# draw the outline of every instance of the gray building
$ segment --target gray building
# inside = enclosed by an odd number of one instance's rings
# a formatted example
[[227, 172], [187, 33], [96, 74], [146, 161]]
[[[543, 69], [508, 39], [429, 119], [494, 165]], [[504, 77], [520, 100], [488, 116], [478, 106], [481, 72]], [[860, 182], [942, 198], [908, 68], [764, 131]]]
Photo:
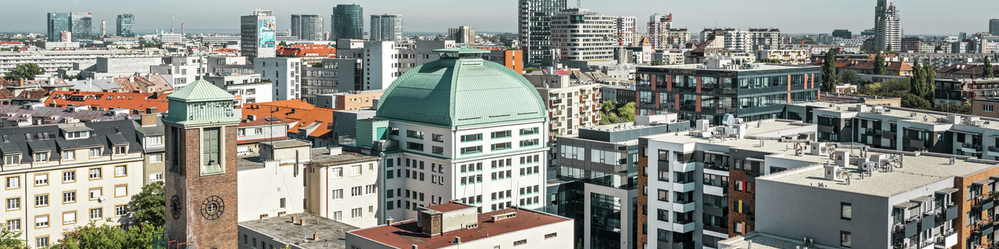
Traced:
[[352, 59], [322, 59], [321, 66], [305, 65], [302, 68], [302, 100], [308, 103], [315, 105], [318, 103], [316, 99], [318, 95], [330, 94], [358, 90], [362, 89], [362, 67], [361, 59]]
[[69, 30], [77, 40], [92, 40], [92, 14], [87, 12], [71, 12], [70, 15]]
[[989, 33], [993, 35], [999, 35], [999, 19], [990, 19], [989, 24]]
[[339, 4], [333, 8], [333, 13], [331, 16], [331, 27], [330, 40], [345, 39], [363, 39], [363, 9], [360, 5], [354, 4]]
[[319, 15], [299, 15], [291, 15], [291, 35], [296, 37], [300, 40], [315, 41], [320, 40], [324, 40], [323, 34], [324, 30], [323, 25], [323, 18]]
[[117, 16], [116, 25], [116, 35], [124, 37], [135, 37], [134, 28], [134, 18], [133, 14], [125, 13], [126, 14], [121, 14]]
[[370, 20], [371, 21], [370, 40], [377, 41], [390, 41], [401, 42], [403, 37], [403, 19], [402, 15], [394, 15], [385, 14], [381, 15], [371, 15]]
[[852, 38], [852, 34], [850, 30], [842, 29], [837, 29], [832, 32], [832, 36], [835, 37], [837, 37], [845, 39], [850, 39]]
[[252, 15], [245, 16], [241, 16], [241, 40], [240, 44], [242, 53], [252, 62], [257, 58], [268, 58], [275, 57], [276, 50], [275, 33], [276, 28], [275, 24], [276, 18], [271, 10], [254, 10]]
[[524, 56], [526, 65], [533, 66], [541, 65], [544, 63], [549, 63], [552, 58], [551, 45], [551, 18], [558, 12], [567, 8], [567, 0], [518, 0], [518, 6], [519, 10], [518, 15], [518, 36]]
[[467, 26], [460, 26], [457, 28], [449, 28], [448, 39], [454, 40], [456, 43], [460, 43], [467, 44], [475, 43], [475, 29], [471, 27]]
[[59, 42], [62, 40], [60, 38], [61, 32], [71, 30], [69, 25], [70, 21], [68, 13], [47, 13], [47, 41], [52, 42]]

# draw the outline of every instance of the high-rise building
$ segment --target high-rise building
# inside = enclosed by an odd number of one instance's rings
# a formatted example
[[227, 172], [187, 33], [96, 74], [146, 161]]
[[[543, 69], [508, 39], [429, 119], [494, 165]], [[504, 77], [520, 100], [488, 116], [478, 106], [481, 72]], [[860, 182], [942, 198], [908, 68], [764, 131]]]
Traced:
[[319, 15], [291, 15], [291, 36], [294, 36], [301, 40], [306, 40], [310, 41], [323, 40], [323, 33], [324, 29], [323, 26], [324, 22], [322, 17]]
[[133, 14], [128, 13], [124, 13], [117, 16], [116, 30], [116, 36], [131, 37], [135, 36], [134, 29], [134, 18]]
[[450, 28], [448, 35], [449, 39], [455, 40], [456, 43], [470, 44], [475, 42], [475, 29], [471, 27], [467, 26], [460, 26], [457, 28]]
[[993, 35], [999, 35], [999, 19], [990, 19], [989, 24], [989, 33]]
[[635, 41], [635, 37], [637, 18], [634, 16], [620, 16], [615, 18], [615, 27], [616, 31], [615, 36], [618, 41], [618, 45], [627, 46], [636, 46]]
[[586, 9], [579, 9], [573, 8], [559, 12], [551, 17], [552, 26], [551, 31], [551, 47], [553, 51], [560, 60], [598, 61], [614, 60], [614, 53], [615, 39], [593, 39], [588, 42], [579, 42], [577, 35], [581, 33], [594, 37], [613, 37], [615, 33], [615, 16], [604, 16]]
[[691, 40], [690, 34], [687, 28], [674, 28], [667, 31], [665, 50], [676, 51], [681, 50], [685, 48], [687, 43]]
[[69, 27], [74, 36], [78, 38], [78, 40], [88, 40], [92, 39], [92, 14], [84, 12], [71, 12], [69, 17]]
[[781, 33], [779, 29], [775, 28], [749, 28], [750, 42], [750, 51], [755, 52], [761, 50], [773, 50], [781, 48]]
[[345, 39], [363, 39], [363, 9], [360, 5], [352, 4], [340, 4], [333, 8], [333, 13], [331, 16], [331, 27], [330, 40]]
[[403, 20], [402, 15], [394, 15], [384, 14], [382, 15], [371, 15], [370, 19], [371, 23], [370, 34], [370, 40], [377, 41], [390, 41], [401, 42], [403, 37]]
[[550, 45], [551, 41], [551, 26], [550, 22], [553, 15], [567, 8], [567, 0], [518, 0], [519, 9], [518, 16], [518, 36], [521, 48], [524, 52], [525, 64], [532, 66], [546, 65], [550, 64], [553, 58]]
[[254, 10], [251, 15], [241, 17], [241, 42], [240, 44], [242, 53], [252, 62], [256, 58], [266, 58], [275, 57], [276, 50], [275, 49], [276, 44], [275, 39], [275, 24], [276, 18], [271, 10]]
[[900, 19], [899, 12], [893, 4], [893, 0], [878, 0], [875, 17], [875, 34], [874, 49], [878, 51], [887, 51], [900, 49], [901, 44], [902, 32], [900, 24]]
[[69, 20], [69, 13], [47, 13], [47, 40], [50, 42], [59, 42], [61, 37], [62, 32], [66, 31], [70, 31]]
[[661, 50], [666, 49], [666, 45], [667, 33], [672, 27], [672, 14], [663, 15], [658, 13], [652, 15], [647, 25], [648, 29], [648, 36], [654, 50]]
[[844, 29], [837, 29], [832, 32], [832, 36], [835, 37], [837, 37], [845, 39], [850, 39], [852, 38], [852, 34], [851, 31]]

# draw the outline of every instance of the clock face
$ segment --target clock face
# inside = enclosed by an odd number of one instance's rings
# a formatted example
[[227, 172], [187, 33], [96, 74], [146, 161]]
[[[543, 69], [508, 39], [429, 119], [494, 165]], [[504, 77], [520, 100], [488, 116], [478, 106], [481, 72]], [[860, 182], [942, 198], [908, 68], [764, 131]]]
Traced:
[[181, 212], [181, 203], [179, 198], [176, 194], [171, 197], [170, 204], [170, 211], [174, 220], [179, 219]]
[[218, 196], [212, 195], [214, 196], [210, 196], [203, 201], [201, 207], [201, 214], [205, 219], [212, 220], [216, 219], [222, 215], [224, 211], [224, 203], [222, 198]]

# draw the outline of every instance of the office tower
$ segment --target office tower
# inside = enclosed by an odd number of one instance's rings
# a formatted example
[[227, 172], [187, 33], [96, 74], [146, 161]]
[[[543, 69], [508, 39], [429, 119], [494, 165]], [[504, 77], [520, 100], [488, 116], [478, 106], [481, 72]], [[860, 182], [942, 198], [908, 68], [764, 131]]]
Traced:
[[340, 4], [333, 8], [333, 13], [331, 17], [331, 27], [330, 40], [345, 39], [363, 39], [363, 9], [360, 5], [352, 4]]
[[475, 42], [475, 29], [468, 26], [460, 26], [457, 28], [449, 28], [448, 38], [453, 40], [457, 43], [466, 43], [470, 44]]
[[518, 37], [521, 48], [524, 52], [525, 63], [529, 66], [549, 65], [553, 59], [550, 44], [551, 40], [550, 33], [550, 18], [556, 13], [567, 8], [566, 0], [518, 0], [519, 9], [518, 16]]
[[299, 37], [299, 40], [309, 40], [307, 41], [323, 40], [323, 18], [319, 15], [291, 15], [291, 36]]
[[999, 35], [999, 19], [990, 19], [989, 24], [989, 33], [993, 35]]
[[403, 37], [403, 22], [402, 15], [394, 15], [384, 14], [382, 15], [371, 15], [371, 21], [370, 40], [377, 41], [390, 41], [401, 42]]
[[651, 16], [647, 26], [648, 28], [648, 34], [649, 40], [652, 44], [652, 48], [656, 50], [661, 50], [666, 49], [666, 43], [667, 33], [672, 27], [672, 14], [663, 15], [658, 13]]
[[893, 0], [879, 0], [876, 7], [875, 24], [875, 43], [874, 41], [875, 50], [880, 51], [900, 50], [902, 35], [898, 10], [896, 8], [893, 4]]
[[128, 12], [124, 14], [117, 15], [116, 34], [118, 36], [127, 37], [131, 37], [135, 36], [134, 29], [134, 16]]
[[551, 17], [551, 21], [561, 25], [553, 25], [551, 29], [551, 47], [553, 51], [560, 60], [599, 61], [614, 60], [614, 46], [617, 45], [616, 39], [593, 39], [592, 41], [580, 43], [579, 38], [575, 36], [580, 33], [590, 35], [594, 37], [613, 37], [615, 30], [615, 17], [611, 16], [604, 16], [586, 9], [574, 9], [565, 10], [557, 13]]
[[635, 41], [635, 37], [637, 18], [633, 16], [620, 16], [615, 18], [615, 27], [616, 31], [615, 36], [618, 42], [618, 45], [627, 46], [634, 46]]
[[60, 42], [61, 33], [65, 31], [69, 31], [69, 13], [47, 13], [47, 38], [49, 42]]
[[852, 38], [852, 34], [849, 30], [843, 29], [837, 29], [832, 32], [832, 36], [835, 37], [837, 37], [845, 39], [850, 39]]
[[78, 40], [88, 40], [92, 39], [92, 17], [91, 13], [79, 12], [71, 12], [69, 20], [69, 27], [74, 36], [78, 38]]
[[251, 62], [256, 58], [264, 58], [275, 57], [275, 22], [276, 18], [271, 10], [254, 10], [251, 15], [241, 17], [241, 48], [243, 55], [247, 57]]

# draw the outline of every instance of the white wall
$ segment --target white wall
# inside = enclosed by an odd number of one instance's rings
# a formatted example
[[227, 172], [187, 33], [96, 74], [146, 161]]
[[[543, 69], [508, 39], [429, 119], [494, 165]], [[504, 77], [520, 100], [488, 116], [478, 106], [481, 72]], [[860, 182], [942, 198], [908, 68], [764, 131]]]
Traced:
[[[304, 173], [301, 169], [298, 176], [294, 176], [294, 164], [277, 165], [276, 163], [269, 163], [263, 168], [238, 170], [238, 193], [240, 197], [238, 208], [239, 222], [259, 219], [261, 214], [266, 214], [270, 217], [276, 217], [278, 212], [295, 213], [305, 212], [304, 199], [305, 199], [304, 188], [300, 185], [304, 180]], [[285, 208], [280, 208], [280, 201], [283, 197], [285, 201]]]

